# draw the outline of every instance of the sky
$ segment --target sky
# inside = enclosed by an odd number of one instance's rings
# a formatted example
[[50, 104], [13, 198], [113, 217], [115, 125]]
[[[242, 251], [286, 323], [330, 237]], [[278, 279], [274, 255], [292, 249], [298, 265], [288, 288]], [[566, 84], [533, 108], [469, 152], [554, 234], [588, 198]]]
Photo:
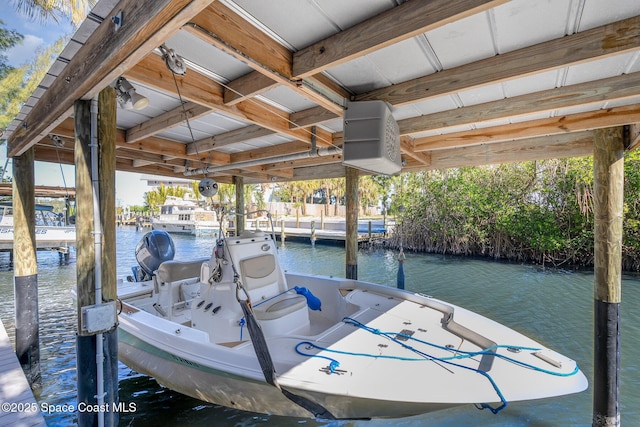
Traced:
[[[10, 65], [18, 67], [35, 57], [38, 49], [44, 48], [53, 43], [61, 36], [74, 33], [71, 24], [51, 21], [44, 22], [36, 21], [30, 21], [29, 18], [16, 12], [13, 0], [0, 0], [0, 18], [3, 22], [5, 28], [17, 31], [24, 36], [23, 43], [9, 50], [4, 52]], [[117, 206], [142, 205], [144, 192], [151, 190], [141, 174], [126, 172], [116, 172], [116, 202]], [[62, 172], [60, 165], [55, 163], [35, 162], [35, 185], [63, 186], [73, 187], [75, 183], [75, 171], [72, 165], [62, 165]], [[10, 177], [12, 169], [12, 160], [7, 165], [6, 143], [0, 146], [0, 166], [6, 167]]]

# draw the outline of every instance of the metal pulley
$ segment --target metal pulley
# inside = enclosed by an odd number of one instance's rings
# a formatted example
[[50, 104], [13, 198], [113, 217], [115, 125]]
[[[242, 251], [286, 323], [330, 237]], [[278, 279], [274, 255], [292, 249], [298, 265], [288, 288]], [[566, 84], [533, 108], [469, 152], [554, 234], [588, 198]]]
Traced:
[[161, 51], [166, 64], [169, 70], [173, 72], [174, 74], [183, 75], [186, 73], [186, 65], [182, 57], [175, 53], [176, 52], [172, 49], [167, 48], [164, 44], [159, 47]]
[[206, 197], [212, 197], [216, 195], [218, 191], [218, 185], [213, 179], [207, 178], [203, 178], [198, 185], [198, 189], [201, 194]]

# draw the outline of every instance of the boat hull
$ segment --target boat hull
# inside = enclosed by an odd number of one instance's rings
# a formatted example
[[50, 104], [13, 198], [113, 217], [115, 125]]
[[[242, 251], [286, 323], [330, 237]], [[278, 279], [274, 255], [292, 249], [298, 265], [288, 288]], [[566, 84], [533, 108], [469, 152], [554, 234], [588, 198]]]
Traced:
[[181, 222], [183, 223], [175, 223], [158, 221], [154, 220], [152, 223], [152, 229], [155, 230], [165, 231], [172, 234], [188, 234], [190, 235], [195, 234], [195, 226], [193, 222], [189, 223]]
[[[127, 326], [121, 325], [119, 332], [119, 360], [135, 371], [153, 377], [162, 386], [194, 398], [223, 406], [246, 411], [276, 415], [309, 418], [312, 414], [305, 409], [289, 400], [279, 389], [263, 381], [236, 375], [199, 365], [141, 341], [127, 331]], [[289, 392], [303, 396], [321, 405], [335, 417], [341, 419], [398, 418], [451, 408], [461, 404], [397, 402], [349, 397], [344, 395], [325, 395], [288, 387]]]
[[[59, 226], [36, 226], [35, 232], [37, 249], [60, 249], [75, 245], [76, 239], [76, 232], [75, 227]], [[0, 226], [0, 251], [8, 251], [13, 249], [14, 241], [14, 230], [12, 226]]]

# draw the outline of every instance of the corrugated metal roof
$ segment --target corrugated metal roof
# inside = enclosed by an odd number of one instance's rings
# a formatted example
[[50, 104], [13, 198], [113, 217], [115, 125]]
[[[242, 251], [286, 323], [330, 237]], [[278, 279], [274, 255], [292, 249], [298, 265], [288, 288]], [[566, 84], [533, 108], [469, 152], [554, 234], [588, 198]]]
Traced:
[[[195, 147], [205, 163], [212, 152], [228, 155], [228, 164], [248, 159], [268, 158], [301, 151], [298, 141], [308, 142], [312, 126], [317, 126], [319, 144], [341, 146], [342, 119], [334, 114], [343, 99], [382, 99], [393, 103], [393, 115], [402, 125], [412, 121], [403, 150], [407, 170], [440, 167], [421, 156], [430, 153], [427, 145], [411, 144], [421, 138], [454, 133], [464, 140], [464, 133], [483, 128], [488, 135], [506, 125], [573, 115], [629, 105], [628, 125], [639, 115], [640, 88], [634, 73], [640, 72], [640, 36], [632, 34], [640, 24], [640, 2], [617, 0], [432, 1], [443, 16], [451, 10], [479, 7], [468, 12], [459, 12], [441, 22], [429, 23], [428, 30], [405, 36], [398, 30], [421, 19], [410, 14], [425, 2], [382, 0], [272, 0], [268, 1], [226, 0], [213, 3], [202, 11], [220, 20], [214, 28], [205, 29], [192, 25], [156, 39], [185, 59], [188, 69], [186, 76], [177, 78], [184, 99], [212, 109], [208, 113], [165, 128], [154, 122], [158, 116], [181, 110], [181, 101], [165, 67], [165, 73], [136, 71], [136, 64], [121, 71], [150, 103], [143, 111], [118, 109], [117, 126], [124, 131], [153, 123], [155, 131], [137, 142], [143, 146], [147, 137], [153, 136], [191, 147], [174, 157], [158, 154], [158, 161], [138, 167], [121, 161], [118, 168], [177, 176], [184, 170], [175, 159], [181, 159], [187, 167], [193, 164]], [[98, 34], [98, 24], [114, 15], [115, 0], [101, 0], [67, 45], [39, 87], [7, 130], [10, 136], [24, 123], [59, 75], [64, 78], [65, 67], [75, 67], [83, 45]], [[302, 77], [289, 74], [308, 47], [324, 40], [333, 53], [369, 37], [376, 43]], [[307, 161], [280, 165], [286, 171], [274, 176], [278, 167], [235, 170], [253, 181], [316, 177]], [[558, 107], [549, 101], [554, 90], [590, 82], [594, 83]], [[399, 10], [404, 10], [385, 31], [377, 31], [371, 20]], [[204, 91], [235, 93], [238, 89], [250, 91], [242, 100], [218, 101]], [[458, 119], [420, 128], [416, 121], [447, 112]], [[609, 88], [608, 77], [628, 78], [627, 91], [613, 90], [599, 98], [595, 95]], [[470, 107], [485, 105], [500, 111], [463, 117]], [[339, 158], [323, 166], [327, 177], [340, 173]], [[603, 26], [636, 17], [609, 34]], [[527, 105], [512, 114], [506, 100]], [[307, 82], [327, 86], [323, 91], [309, 91]], [[622, 119], [602, 120], [602, 126], [619, 125]], [[383, 40], [384, 34], [399, 33], [393, 43]], [[47, 142], [43, 140], [38, 145], [45, 159]], [[217, 146], [210, 141], [234, 135]], [[336, 45], [332, 36], [349, 34]], [[46, 133], [69, 135], [53, 127]], [[281, 55], [284, 70], [275, 70]], [[326, 54], [321, 48], [313, 54], [319, 58]], [[548, 42], [551, 50], [535, 47]], [[188, 88], [196, 81], [200, 91]], [[208, 145], [193, 144], [207, 138]], [[269, 130], [256, 134], [256, 127]], [[246, 129], [246, 142], [239, 135]], [[424, 15], [425, 25], [433, 17]], [[146, 68], [153, 61], [143, 59]], [[129, 147], [121, 140], [121, 150]], [[538, 100], [534, 94], [547, 94]], [[66, 116], [51, 119], [61, 122]], [[498, 140], [494, 135], [487, 142]]]

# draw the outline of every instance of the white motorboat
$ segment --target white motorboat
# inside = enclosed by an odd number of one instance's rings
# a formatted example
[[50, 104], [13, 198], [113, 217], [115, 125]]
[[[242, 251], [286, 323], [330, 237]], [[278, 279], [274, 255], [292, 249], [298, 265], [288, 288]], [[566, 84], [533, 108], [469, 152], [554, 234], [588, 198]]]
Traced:
[[171, 233], [199, 235], [206, 234], [214, 234], [219, 227], [215, 211], [203, 209], [193, 200], [185, 199], [172, 196], [168, 196], [164, 203], [160, 208], [160, 213], [159, 217], [152, 220], [152, 229], [164, 231]]
[[498, 413], [509, 402], [561, 396], [586, 390], [587, 381], [576, 362], [509, 328], [463, 308], [424, 295], [356, 280], [284, 272], [278, 263], [276, 246], [272, 237], [261, 231], [247, 231], [236, 237], [218, 239], [209, 258], [182, 262], [173, 260], [173, 244], [167, 234], [147, 234], [136, 250], [140, 266], [151, 278], [119, 284], [119, 359], [135, 371], [154, 377], [162, 385], [195, 398], [232, 408], [278, 415], [332, 419], [354, 419], [409, 416], [471, 403]]
[[[65, 224], [64, 215], [53, 213], [53, 206], [40, 204], [35, 204], [35, 226], [36, 248], [44, 250], [57, 250], [63, 252], [67, 251], [69, 245], [74, 245], [76, 240], [76, 231], [74, 226]], [[10, 251], [13, 249], [14, 241], [13, 207], [11, 202], [0, 202], [0, 251]]]

